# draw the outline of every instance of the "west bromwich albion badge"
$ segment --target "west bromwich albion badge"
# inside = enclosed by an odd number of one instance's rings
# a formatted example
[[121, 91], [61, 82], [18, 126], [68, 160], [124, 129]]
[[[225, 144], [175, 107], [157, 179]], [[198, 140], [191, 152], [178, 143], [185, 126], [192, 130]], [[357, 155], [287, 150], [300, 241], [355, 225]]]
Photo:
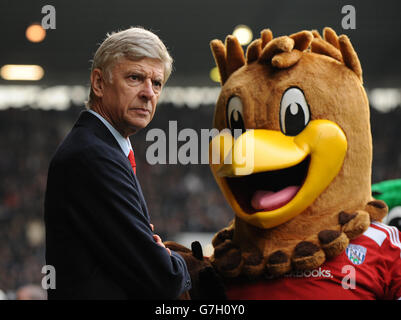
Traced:
[[359, 265], [363, 263], [365, 259], [367, 250], [365, 247], [358, 245], [353, 244], [349, 244], [347, 248], [346, 249], [346, 254], [349, 260], [355, 265]]

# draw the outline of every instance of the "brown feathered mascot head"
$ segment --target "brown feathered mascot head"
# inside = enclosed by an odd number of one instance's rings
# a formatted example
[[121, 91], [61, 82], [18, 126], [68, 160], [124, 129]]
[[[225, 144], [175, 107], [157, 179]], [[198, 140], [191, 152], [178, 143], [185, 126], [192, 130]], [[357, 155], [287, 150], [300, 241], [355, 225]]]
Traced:
[[371, 220], [380, 220], [386, 213], [387, 208], [384, 203], [371, 198], [371, 171], [372, 149], [368, 99], [362, 83], [362, 70], [358, 57], [346, 35], [339, 36], [330, 28], [325, 28], [322, 39], [318, 32], [302, 31], [291, 35], [274, 38], [270, 30], [262, 30], [260, 38], [250, 43], [245, 56], [240, 44], [234, 36], [227, 36], [225, 44], [218, 40], [212, 40], [211, 46], [220, 74], [222, 89], [215, 109], [214, 126], [220, 133], [210, 143], [210, 161], [213, 174], [222, 192], [236, 215], [231, 225], [217, 233], [213, 240], [215, 250], [211, 260], [215, 268], [225, 277], [272, 275], [281, 275], [293, 269], [300, 270], [316, 268], [326, 260], [343, 252], [351, 239], [361, 235], [368, 227]]

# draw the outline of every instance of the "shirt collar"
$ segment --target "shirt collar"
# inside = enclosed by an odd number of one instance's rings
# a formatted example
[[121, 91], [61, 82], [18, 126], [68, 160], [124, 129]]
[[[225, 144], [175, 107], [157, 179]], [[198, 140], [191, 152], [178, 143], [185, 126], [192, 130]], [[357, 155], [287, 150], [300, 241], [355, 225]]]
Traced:
[[110, 123], [99, 114], [96, 112], [92, 110], [87, 110], [94, 115], [100, 120], [101, 120], [103, 124], [107, 127], [114, 137], [120, 146], [126, 157], [129, 153], [132, 148], [131, 143], [129, 138], [124, 138]]

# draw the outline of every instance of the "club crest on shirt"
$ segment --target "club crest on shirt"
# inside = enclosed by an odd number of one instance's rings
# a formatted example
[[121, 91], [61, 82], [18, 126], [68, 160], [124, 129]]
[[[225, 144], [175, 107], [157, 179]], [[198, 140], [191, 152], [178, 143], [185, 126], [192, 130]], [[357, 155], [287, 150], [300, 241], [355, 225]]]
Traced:
[[365, 247], [358, 245], [353, 244], [349, 244], [347, 248], [346, 249], [346, 254], [349, 260], [355, 265], [359, 265], [363, 263], [365, 259], [367, 250]]

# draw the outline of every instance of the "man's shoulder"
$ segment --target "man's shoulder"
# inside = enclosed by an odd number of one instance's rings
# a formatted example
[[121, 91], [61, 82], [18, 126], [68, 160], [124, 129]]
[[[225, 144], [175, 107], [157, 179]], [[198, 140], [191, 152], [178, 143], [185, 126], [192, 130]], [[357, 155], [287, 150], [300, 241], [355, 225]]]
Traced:
[[89, 128], [78, 126], [80, 127], [74, 127], [58, 147], [52, 159], [52, 163], [61, 164], [70, 164], [74, 165], [78, 164], [82, 164], [89, 160], [92, 164], [96, 164], [100, 160], [106, 158], [119, 158], [123, 155], [120, 150], [114, 146], [111, 145], [106, 141], [97, 135], [94, 131]]

